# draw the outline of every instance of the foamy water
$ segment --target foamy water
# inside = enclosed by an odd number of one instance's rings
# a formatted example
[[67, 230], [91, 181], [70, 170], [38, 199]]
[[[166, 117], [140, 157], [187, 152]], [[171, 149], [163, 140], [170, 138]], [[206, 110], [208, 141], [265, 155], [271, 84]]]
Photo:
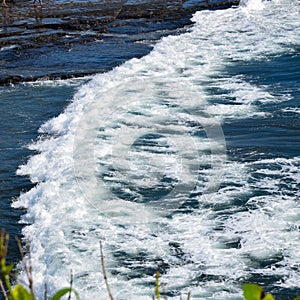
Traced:
[[[105, 258], [110, 283], [115, 299], [150, 299], [153, 293], [155, 271], [160, 270], [170, 299], [179, 297], [180, 292], [192, 291], [193, 299], [241, 299], [241, 283], [265, 276], [277, 279], [273, 285], [284, 288], [297, 288], [300, 281], [298, 265], [300, 257], [299, 226], [299, 187], [300, 156], [263, 158], [249, 151], [248, 155], [256, 158], [244, 162], [227, 153], [228, 141], [222, 127], [237, 121], [251, 118], [255, 120], [268, 119], [272, 114], [267, 107], [289, 101], [292, 96], [286, 93], [275, 95], [271, 86], [256, 84], [239, 75], [232, 75], [224, 70], [236, 64], [269, 59], [285, 54], [296, 53], [299, 48], [299, 7], [296, 1], [268, 1], [249, 1], [236, 8], [226, 10], [197, 12], [193, 17], [194, 25], [186, 34], [165, 37], [156, 45], [150, 54], [140, 59], [133, 59], [105, 74], [98, 75], [81, 87], [71, 103], [62, 114], [44, 124], [40, 129], [41, 136], [48, 135], [29, 147], [39, 152], [17, 171], [19, 175], [28, 175], [37, 185], [14, 202], [13, 207], [24, 207], [28, 210], [21, 220], [26, 224], [22, 233], [31, 241], [36, 294], [42, 299], [45, 280], [51, 293], [59, 287], [68, 286], [69, 272], [73, 270], [75, 287], [83, 299], [104, 298], [107, 294], [101, 272], [99, 241], [103, 241]], [[285, 112], [298, 113], [297, 108], [286, 108]]]

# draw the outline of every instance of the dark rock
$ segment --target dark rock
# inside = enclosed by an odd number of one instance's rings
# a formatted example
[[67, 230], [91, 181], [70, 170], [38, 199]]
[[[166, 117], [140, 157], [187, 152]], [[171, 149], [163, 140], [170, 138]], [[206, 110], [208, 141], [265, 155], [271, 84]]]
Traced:
[[[160, 31], [167, 29], [171, 31], [190, 23], [189, 19], [195, 11], [203, 9], [212, 9], [227, 8], [238, 4], [239, 0], [219, 0], [181, 1], [177, 0], [171, 1], [154, 0], [138, 1], [111, 0], [92, 2], [72, 2], [66, 3], [48, 2], [43, 7], [33, 6], [33, 2], [25, 1], [10, 3], [8, 8], [0, 7], [1, 15], [0, 22], [3, 26], [0, 30], [0, 85], [36, 80], [47, 77], [50, 79], [75, 77], [105, 71], [133, 56], [141, 56], [151, 49], [150, 43], [143, 45], [133, 45], [136, 41], [157, 39], [161, 37]], [[118, 51], [122, 52], [123, 56], [118, 55], [113, 64], [104, 59], [112, 52]], [[94, 63], [89, 55], [94, 52]], [[122, 45], [126, 43], [126, 50]], [[79, 73], [78, 69], [85, 69]], [[80, 67], [84, 63], [84, 68]]]

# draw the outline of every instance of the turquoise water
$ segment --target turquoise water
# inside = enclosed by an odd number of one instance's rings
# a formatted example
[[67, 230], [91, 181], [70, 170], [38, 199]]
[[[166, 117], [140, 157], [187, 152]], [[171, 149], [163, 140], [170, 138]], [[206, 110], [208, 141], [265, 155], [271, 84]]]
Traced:
[[[261, 283], [280, 300], [300, 294], [299, 285], [299, 189], [300, 185], [299, 84], [300, 67], [299, 46], [299, 6], [297, 2], [281, 0], [268, 2], [250, 1], [238, 8], [221, 11], [199, 12], [194, 16], [194, 26], [184, 34], [163, 38], [149, 54], [139, 59], [133, 59], [109, 72], [91, 78], [74, 81], [44, 82], [1, 88], [2, 119], [1, 148], [3, 163], [2, 179], [1, 222], [13, 233], [19, 233], [23, 227], [23, 234], [31, 239], [37, 295], [42, 295], [45, 279], [49, 285], [49, 291], [68, 285], [69, 270], [73, 269], [75, 286], [84, 299], [106, 295], [101, 273], [98, 242], [103, 241], [107, 267], [113, 292], [117, 299], [150, 298], [153, 293], [154, 274], [159, 268], [169, 298], [177, 299], [181, 292], [192, 291], [193, 299], [241, 299], [241, 284], [246, 281]], [[19, 195], [21, 189], [29, 192]]]

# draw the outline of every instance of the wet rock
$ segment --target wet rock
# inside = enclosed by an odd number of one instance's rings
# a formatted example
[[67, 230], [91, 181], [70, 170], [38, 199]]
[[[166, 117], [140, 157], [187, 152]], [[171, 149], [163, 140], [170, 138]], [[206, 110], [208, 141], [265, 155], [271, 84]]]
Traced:
[[[59, 78], [66, 78], [105, 71], [133, 56], [139, 57], [146, 54], [152, 46], [153, 40], [159, 39], [162, 35], [176, 33], [176, 29], [190, 23], [189, 19], [195, 11], [203, 9], [214, 9], [227, 8], [238, 4], [239, 0], [233, 0], [167, 1], [157, 0], [135, 1], [113, 0], [90, 2], [75, 2], [61, 3], [50, 1], [43, 6], [33, 6], [33, 2], [25, 1], [10, 3], [8, 8], [0, 7], [1, 15], [0, 24], [2, 24], [0, 31], [0, 85], [40, 79], [47, 77], [52, 79]], [[115, 54], [115, 63], [109, 62], [108, 56]], [[144, 40], [144, 45], [135, 44]]]

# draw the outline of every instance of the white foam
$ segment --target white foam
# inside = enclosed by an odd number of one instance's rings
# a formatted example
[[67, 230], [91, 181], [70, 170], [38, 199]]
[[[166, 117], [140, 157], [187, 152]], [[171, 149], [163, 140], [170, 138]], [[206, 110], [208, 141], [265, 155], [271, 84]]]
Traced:
[[43, 78], [43, 79], [31, 82], [26, 82], [22, 85], [35, 87], [44, 86], [54, 87], [57, 86], [77, 86], [81, 85], [92, 78], [92, 76], [85, 76], [83, 77], [74, 78], [66, 79], [60, 79], [52, 80], [45, 78]]
[[300, 114], [300, 108], [296, 107], [289, 107], [282, 109], [283, 112], [287, 112], [291, 113]]
[[[28, 175], [37, 186], [20, 197], [12, 206], [28, 208], [22, 219], [27, 225], [22, 232], [31, 241], [36, 294], [41, 298], [43, 294], [44, 280], [48, 282], [49, 291], [68, 285], [69, 271], [73, 270], [75, 288], [80, 292], [82, 299], [103, 298], [107, 296], [100, 270], [99, 240], [104, 241], [105, 260], [113, 293], [117, 299], [148, 298], [153, 294], [154, 279], [152, 275], [160, 265], [168, 265], [162, 281], [167, 283], [167, 290], [192, 290], [194, 299], [237, 299], [241, 297], [240, 284], [253, 273], [282, 275], [284, 279], [278, 285], [292, 287], [300, 277], [292, 267], [299, 259], [299, 218], [297, 196], [288, 192], [299, 184], [299, 158], [289, 159], [279, 158], [245, 164], [225, 160], [221, 123], [239, 118], [268, 116], [259, 105], [285, 100], [274, 98], [268, 86], [259, 86], [237, 76], [229, 76], [222, 73], [227, 66], [239, 61], [245, 62], [291, 51], [299, 40], [297, 2], [283, 0], [275, 2], [256, 2], [236, 9], [197, 12], [193, 18], [195, 24], [190, 32], [177, 36], [164, 37], [150, 54], [140, 59], [133, 59], [105, 74], [98, 75], [79, 89], [72, 102], [61, 115], [48, 121], [41, 127], [40, 132], [52, 135], [50, 139], [38, 141], [29, 147], [40, 152], [19, 168], [18, 175]], [[147, 175], [152, 172], [160, 176], [160, 166], [173, 180], [182, 180], [182, 190], [170, 197], [163, 198], [158, 206], [137, 203], [141, 194], [132, 188], [123, 172], [127, 165], [140, 175], [134, 183], [143, 187], [153, 187], [153, 183]], [[170, 154], [167, 161], [156, 155], [156, 160], [151, 161], [152, 155], [136, 156], [137, 161], [127, 160], [129, 150], [125, 151], [136, 137], [152, 132], [169, 134]], [[129, 186], [122, 191], [130, 194], [136, 202], [122, 200], [97, 178], [97, 171], [116, 165], [121, 176], [112, 175], [111, 180], [117, 185], [120, 179]], [[282, 256], [275, 269], [257, 267], [253, 261], [272, 259], [277, 256]], [[189, 197], [200, 206], [188, 214], [179, 206]], [[207, 87], [225, 90], [216, 99], [211, 99]], [[193, 135], [202, 127], [208, 136], [198, 140]], [[166, 217], [172, 204], [178, 212], [170, 218]], [[204, 169], [210, 163], [216, 167], [212, 174]], [[214, 180], [204, 196], [203, 191], [212, 176]], [[144, 158], [151, 162], [140, 169], [139, 164]], [[261, 197], [251, 195], [256, 189], [264, 192]], [[194, 196], [186, 193], [185, 187], [194, 188]], [[180, 136], [185, 136], [187, 143], [180, 145]], [[208, 147], [213, 152], [209, 160], [206, 155]], [[194, 186], [198, 175], [204, 180]], [[203, 172], [194, 174], [201, 164]], [[221, 179], [224, 169], [227, 173]], [[158, 146], [151, 149], [163, 149]]]
[[7, 51], [18, 47], [20, 45], [11, 45], [9, 46], [5, 46], [0, 48], [0, 52]]

